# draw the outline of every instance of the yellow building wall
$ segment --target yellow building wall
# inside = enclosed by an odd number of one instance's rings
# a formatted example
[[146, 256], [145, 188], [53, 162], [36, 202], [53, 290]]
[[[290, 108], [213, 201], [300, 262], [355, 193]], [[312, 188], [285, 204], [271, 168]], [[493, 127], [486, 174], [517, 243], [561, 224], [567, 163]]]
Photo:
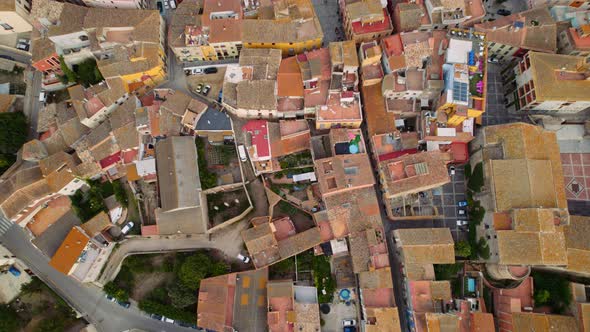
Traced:
[[290, 52], [291, 48], [293, 50], [293, 54], [298, 54], [306, 52], [304, 51], [309, 51], [313, 49], [318, 49], [322, 47], [322, 38], [318, 38], [316, 39], [299, 42], [293, 43], [244, 43], [244, 47], [249, 48], [273, 48], [281, 50], [283, 56], [291, 55]]

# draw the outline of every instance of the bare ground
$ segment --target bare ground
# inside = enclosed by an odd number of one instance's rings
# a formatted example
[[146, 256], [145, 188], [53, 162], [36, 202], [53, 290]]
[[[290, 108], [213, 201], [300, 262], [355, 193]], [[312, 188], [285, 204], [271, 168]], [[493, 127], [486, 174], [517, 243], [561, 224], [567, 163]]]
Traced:
[[131, 298], [137, 301], [140, 301], [151, 292], [154, 288], [159, 287], [164, 287], [166, 282], [170, 281], [174, 278], [174, 274], [171, 272], [152, 272], [150, 273], [140, 274], [135, 277], [137, 281], [135, 286], [132, 292]]

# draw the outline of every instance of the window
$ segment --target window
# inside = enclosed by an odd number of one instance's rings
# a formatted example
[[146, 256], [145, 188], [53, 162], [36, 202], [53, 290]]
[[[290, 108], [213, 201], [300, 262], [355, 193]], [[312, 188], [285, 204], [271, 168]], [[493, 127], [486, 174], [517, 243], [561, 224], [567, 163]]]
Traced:
[[89, 39], [88, 36], [84, 35], [80, 35], [79, 38], [81, 41], [87, 41]]

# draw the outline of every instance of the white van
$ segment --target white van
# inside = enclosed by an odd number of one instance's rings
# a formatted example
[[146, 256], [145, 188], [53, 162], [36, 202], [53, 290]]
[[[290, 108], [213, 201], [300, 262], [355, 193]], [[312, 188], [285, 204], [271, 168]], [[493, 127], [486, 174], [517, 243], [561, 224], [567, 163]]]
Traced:
[[170, 7], [173, 9], [177, 8], [176, 7], [176, 1], [174, 0], [170, 0], [169, 3], [170, 3]]
[[45, 92], [40, 92], [39, 99], [40, 102], [44, 102], [46, 101], [46, 97]]
[[239, 145], [238, 147], [238, 151], [240, 159], [243, 162], [247, 161], [247, 157], [244, 145]]

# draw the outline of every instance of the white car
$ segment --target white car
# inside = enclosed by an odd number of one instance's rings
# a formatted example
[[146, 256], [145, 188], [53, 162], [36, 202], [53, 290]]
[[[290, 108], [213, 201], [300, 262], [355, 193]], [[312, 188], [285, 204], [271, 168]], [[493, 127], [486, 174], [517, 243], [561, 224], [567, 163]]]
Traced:
[[246, 264], [250, 262], [250, 257], [242, 255], [243, 254], [239, 254], [238, 253], [237, 258], [240, 260], [244, 263], [246, 263]]
[[45, 92], [40, 92], [39, 99], [40, 102], [45, 102], [46, 100], [46, 96]]
[[456, 222], [457, 226], [464, 226], [468, 225], [468, 221], [466, 220], [457, 220]]
[[451, 176], [455, 175], [456, 170], [455, 166], [450, 166], [449, 168], [449, 172]]
[[342, 324], [344, 327], [351, 326], [356, 326], [357, 323], [356, 320], [352, 319], [342, 320]]
[[130, 221], [132, 222], [127, 223], [122, 229], [121, 231], [123, 235], [126, 235], [134, 226], [134, 222]]
[[243, 162], [247, 161], [247, 157], [246, 152], [244, 145], [238, 145], [238, 153], [241, 161]]
[[163, 315], [161, 321], [164, 322], [170, 323], [174, 323], [174, 320], [171, 319], [164, 316]]

